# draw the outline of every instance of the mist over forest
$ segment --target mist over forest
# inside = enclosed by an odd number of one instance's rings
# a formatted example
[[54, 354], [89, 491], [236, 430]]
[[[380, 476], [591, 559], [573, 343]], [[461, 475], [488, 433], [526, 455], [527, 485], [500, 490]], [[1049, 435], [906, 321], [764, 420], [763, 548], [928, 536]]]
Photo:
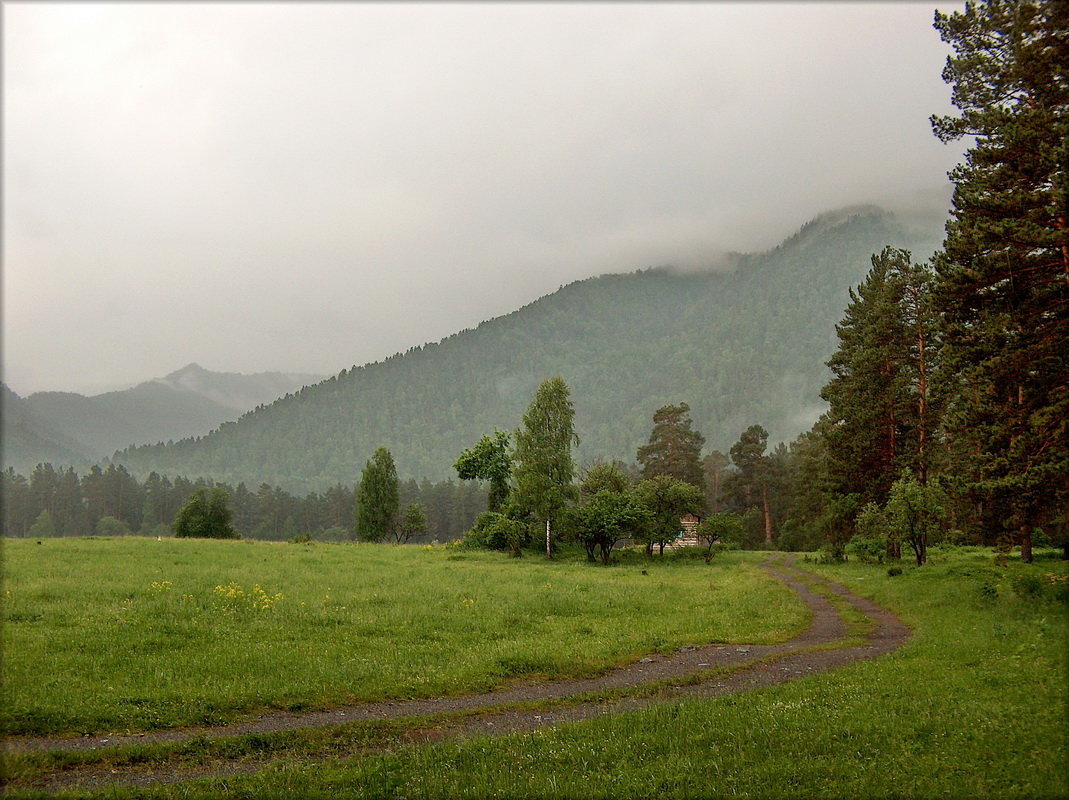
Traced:
[[651, 412], [665, 403], [687, 401], [711, 447], [726, 448], [747, 425], [759, 420], [776, 440], [788, 440], [810, 426], [822, 408], [819, 392], [828, 375], [824, 363], [834, 350], [834, 327], [848, 299], [848, 290], [867, 270], [872, 253], [889, 241], [927, 256], [937, 245], [939, 219], [925, 230], [907, 229], [886, 212], [870, 207], [819, 216], [778, 247], [764, 253], [739, 255], [734, 273], [657, 269], [603, 276], [573, 283], [510, 314], [376, 363], [345, 368], [337, 375], [223, 425], [209, 435], [127, 449], [112, 458], [141, 476], [153, 470], [230, 481], [269, 482], [302, 492], [349, 480], [378, 446], [390, 447], [402, 476], [440, 480], [453, 476], [452, 465], [459, 452], [488, 430], [515, 428], [534, 388], [548, 375], [562, 375], [572, 387], [577, 407], [578, 460], [629, 458], [646, 437]]

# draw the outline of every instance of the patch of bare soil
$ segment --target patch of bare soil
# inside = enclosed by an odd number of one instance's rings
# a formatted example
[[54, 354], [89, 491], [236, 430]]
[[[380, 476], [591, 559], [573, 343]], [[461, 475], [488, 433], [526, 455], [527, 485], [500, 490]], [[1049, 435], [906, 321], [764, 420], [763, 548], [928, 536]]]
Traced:
[[[813, 650], [816, 645], [830, 645], [846, 638], [846, 628], [832, 603], [808, 587], [792, 567], [794, 556], [772, 558], [760, 566], [789, 587], [808, 605], [813, 615], [808, 629], [789, 641], [773, 645], [715, 645], [683, 649], [671, 655], [652, 655], [588, 680], [532, 681], [482, 694], [397, 702], [379, 702], [322, 711], [274, 713], [230, 725], [76, 738], [9, 737], [4, 746], [10, 752], [97, 750], [133, 744], [180, 743], [199, 737], [220, 738], [267, 733], [372, 720], [468, 712], [470, 718], [412, 729], [412, 741], [434, 741], [446, 736], [496, 734], [528, 730], [642, 708], [682, 698], [724, 696], [766, 687], [890, 652], [908, 640], [910, 630], [889, 611], [850, 592], [846, 588], [805, 572], [805, 579], [821, 583], [867, 616], [874, 624], [861, 645]], [[111, 783], [147, 784], [257, 772], [271, 762], [259, 757], [199, 766], [140, 766], [118, 769], [89, 765], [67, 769], [34, 787], [54, 791], [62, 788], [102, 786]], [[576, 704], [552, 710], [509, 709], [480, 714], [489, 708], [543, 700], [559, 700], [591, 693], [634, 688], [671, 679], [686, 679], [689, 683], [660, 691], [655, 695]]]

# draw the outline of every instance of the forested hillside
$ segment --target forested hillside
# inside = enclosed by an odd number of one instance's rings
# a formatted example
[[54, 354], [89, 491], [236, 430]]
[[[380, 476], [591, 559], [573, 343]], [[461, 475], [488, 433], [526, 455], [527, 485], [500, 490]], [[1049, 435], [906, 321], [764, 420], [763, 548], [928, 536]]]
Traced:
[[377, 446], [390, 448], [402, 476], [446, 479], [460, 450], [495, 428], [512, 430], [541, 380], [560, 374], [572, 389], [580, 444], [578, 460], [631, 458], [648, 435], [652, 412], [661, 406], [686, 400], [709, 448], [725, 449], [747, 425], [760, 421], [775, 440], [792, 438], [810, 426], [822, 408], [818, 393], [830, 375], [824, 363], [835, 349], [835, 327], [848, 301], [848, 289], [865, 275], [872, 255], [888, 244], [908, 248], [921, 260], [939, 246], [942, 220], [934, 220], [928, 231], [907, 231], [891, 214], [867, 206], [824, 215], [769, 252], [737, 256], [734, 272], [680, 273], [666, 268], [602, 276], [573, 283], [508, 315], [380, 362], [354, 368], [225, 424], [208, 436], [124, 450], [114, 458], [137, 473], [195, 474], [227, 481], [272, 482], [298, 492], [351, 481]]

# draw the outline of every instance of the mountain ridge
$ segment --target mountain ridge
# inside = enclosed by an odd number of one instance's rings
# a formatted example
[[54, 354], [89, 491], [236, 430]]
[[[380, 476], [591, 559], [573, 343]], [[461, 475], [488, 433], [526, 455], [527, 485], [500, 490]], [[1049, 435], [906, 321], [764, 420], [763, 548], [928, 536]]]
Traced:
[[933, 220], [929, 230], [908, 230], [891, 214], [873, 206], [822, 213], [770, 251], [738, 255], [735, 271], [673, 271], [669, 266], [606, 274], [570, 283], [516, 310], [382, 360], [341, 370], [337, 375], [242, 415], [204, 436], [123, 450], [113, 458], [134, 470], [203, 475], [227, 481], [271, 482], [295, 490], [311, 490], [337, 482], [353, 482], [377, 445], [391, 448], [401, 475], [434, 479], [451, 478], [451, 465], [458, 452], [490, 429], [514, 429], [540, 380], [559, 374], [571, 385], [580, 437], [579, 459], [630, 457], [646, 437], [653, 410], [664, 404], [688, 400], [697, 428], [707, 435], [708, 446], [725, 449], [749, 423], [765, 424], [773, 440], [792, 437], [809, 426], [820, 410], [819, 390], [828, 377], [824, 362], [835, 349], [835, 327], [848, 301], [848, 290], [868, 272], [871, 255], [889, 244], [910, 249], [921, 259], [940, 245], [942, 220]]
[[125, 389], [90, 395], [60, 391], [34, 392], [23, 399], [4, 384], [3, 464], [26, 472], [40, 462], [80, 466], [106, 458], [119, 449], [133, 445], [179, 439], [207, 433], [225, 421], [239, 417], [241, 413], [320, 379], [321, 375], [269, 372], [250, 374], [212, 372], [194, 363], [168, 374]]

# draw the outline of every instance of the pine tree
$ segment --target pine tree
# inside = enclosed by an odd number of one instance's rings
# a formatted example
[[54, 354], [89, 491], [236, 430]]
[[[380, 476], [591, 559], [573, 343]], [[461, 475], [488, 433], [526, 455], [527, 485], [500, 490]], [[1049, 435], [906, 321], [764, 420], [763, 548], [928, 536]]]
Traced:
[[935, 134], [944, 142], [975, 136], [964, 162], [949, 174], [956, 187], [943, 253], [937, 258], [938, 303], [943, 321], [948, 431], [964, 463], [968, 488], [987, 518], [1017, 532], [1024, 559], [1031, 560], [1031, 529], [1063, 513], [1069, 493], [1069, 347], [1069, 252], [1067, 171], [1069, 164], [1069, 6], [1063, 1], [988, 0], [948, 15], [936, 13], [934, 26], [953, 49], [943, 73], [959, 115], [932, 118]]
[[672, 477], [698, 487], [704, 491], [704, 476], [701, 459], [701, 450], [705, 441], [701, 433], [693, 429], [689, 405], [685, 402], [678, 405], [666, 405], [657, 410], [653, 417], [654, 424], [647, 444], [640, 447], [637, 452], [637, 460], [642, 466], [642, 478], [647, 479], [662, 475]]
[[542, 382], [523, 418], [523, 427], [516, 431], [514, 458], [516, 464], [514, 501], [516, 506], [530, 512], [545, 525], [547, 558], [552, 556], [552, 535], [551, 524], [564, 508], [577, 499], [577, 490], [573, 484], [574, 468], [571, 447], [580, 443], [574, 429], [574, 410], [567, 385], [560, 376]]
[[3, 516], [3, 536], [22, 537], [26, 535], [35, 518], [33, 507], [33, 499], [27, 478], [17, 473], [10, 467], [0, 474], [0, 506]]
[[362, 541], [377, 542], [393, 537], [398, 523], [399, 495], [399, 483], [395, 465], [390, 451], [384, 447], [379, 447], [365, 465], [356, 496], [357, 535]]
[[934, 316], [931, 307], [930, 270], [912, 263], [909, 252], [888, 247], [872, 258], [872, 267], [863, 282], [849, 293], [851, 301], [836, 329], [840, 348], [828, 362], [834, 376], [820, 394], [830, 404], [825, 429], [834, 458], [839, 494], [857, 495], [861, 502], [885, 502], [892, 483], [904, 466], [926, 479], [930, 458], [933, 409], [929, 386], [935, 351]]
[[95, 520], [89, 518], [82, 494], [80, 481], [72, 466], [58, 472], [54, 511], [54, 519], [59, 535], [64, 536], [90, 535], [93, 531]]
[[153, 532], [160, 526], [166, 524], [166, 500], [163, 479], [157, 472], [153, 471], [147, 477], [142, 487], [143, 502], [142, 509], [142, 524], [141, 529], [143, 533]]
[[761, 425], [752, 425], [740, 434], [739, 440], [731, 447], [729, 452], [732, 461], [739, 470], [738, 480], [745, 495], [751, 498], [745, 505], [756, 506], [758, 498], [763, 516], [765, 544], [769, 547], [773, 541], [773, 533], [770, 499], [770, 491], [773, 474], [771, 459], [765, 454], [768, 433]]
[[56, 497], [59, 478], [54, 467], [51, 463], [42, 463], [37, 465], [30, 474], [29, 485], [34, 507], [38, 512], [49, 511], [50, 518], [56, 512]]
[[724, 479], [724, 469], [731, 463], [729, 458], [719, 450], [713, 450], [701, 461], [705, 478], [705, 489], [708, 511], [713, 514], [721, 511], [721, 496]]

